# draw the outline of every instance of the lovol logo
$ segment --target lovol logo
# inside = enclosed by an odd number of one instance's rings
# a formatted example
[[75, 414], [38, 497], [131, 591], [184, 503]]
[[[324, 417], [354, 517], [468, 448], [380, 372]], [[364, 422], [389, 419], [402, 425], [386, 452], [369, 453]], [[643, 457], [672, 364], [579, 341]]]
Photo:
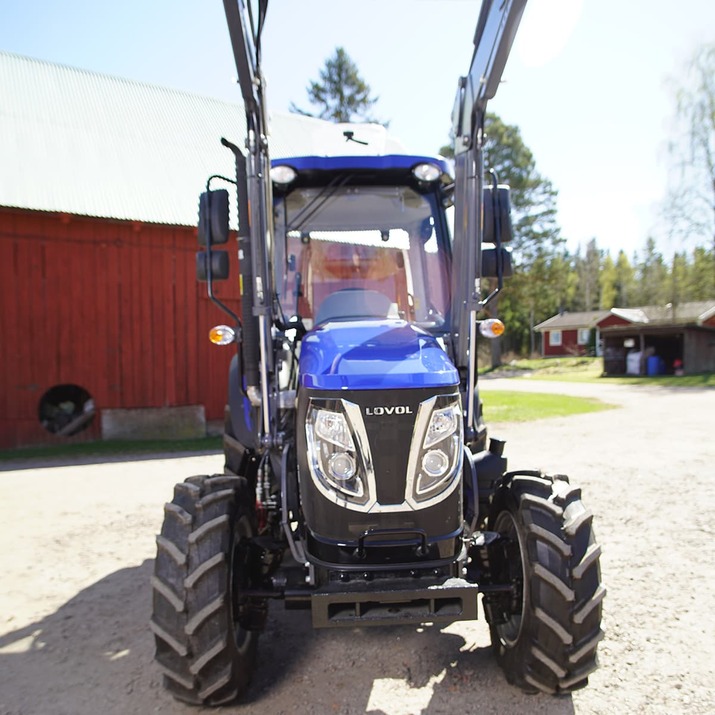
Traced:
[[368, 416], [399, 415], [413, 414], [412, 410], [410, 406], [398, 405], [400, 406], [387, 406], [367, 407], [364, 413]]

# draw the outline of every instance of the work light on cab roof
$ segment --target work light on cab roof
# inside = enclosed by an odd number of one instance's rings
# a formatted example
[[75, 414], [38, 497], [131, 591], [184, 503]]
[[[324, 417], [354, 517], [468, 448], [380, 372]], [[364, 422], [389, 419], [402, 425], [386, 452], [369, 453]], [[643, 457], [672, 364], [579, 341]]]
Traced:
[[272, 167], [270, 171], [270, 177], [273, 183], [286, 186], [295, 180], [297, 173], [293, 167], [285, 165], [278, 165]]
[[412, 170], [413, 175], [420, 181], [431, 182], [438, 180], [443, 172], [438, 165], [431, 163], [419, 163]]

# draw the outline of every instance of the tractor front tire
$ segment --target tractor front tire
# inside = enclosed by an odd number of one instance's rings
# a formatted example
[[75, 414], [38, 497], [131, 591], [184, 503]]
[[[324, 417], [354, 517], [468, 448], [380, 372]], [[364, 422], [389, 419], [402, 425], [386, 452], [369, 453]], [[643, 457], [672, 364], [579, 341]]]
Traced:
[[589, 674], [597, 668], [596, 646], [603, 636], [600, 626], [601, 606], [605, 591], [601, 584], [599, 563], [600, 547], [595, 543], [591, 514], [582, 503], [580, 490], [571, 486], [565, 476], [551, 477], [529, 472], [509, 474], [495, 494], [489, 519], [489, 529], [502, 535], [500, 555], [492, 561], [492, 583], [512, 583], [512, 594], [492, 602], [487, 612], [493, 648], [508, 681], [526, 691], [565, 694], [586, 686]]
[[266, 604], [251, 603], [240, 591], [249, 587], [256, 569], [252, 562], [250, 542], [255, 533], [255, 498], [245, 478], [230, 476], [197, 476], [176, 485], [172, 502], [165, 505], [165, 515], [161, 532], [157, 539], [157, 553], [153, 579], [153, 611], [150, 625], [155, 637], [156, 650], [155, 659], [164, 676], [164, 685], [177, 699], [194, 704], [218, 705], [234, 701], [247, 689], [255, 665], [258, 633], [252, 613]]

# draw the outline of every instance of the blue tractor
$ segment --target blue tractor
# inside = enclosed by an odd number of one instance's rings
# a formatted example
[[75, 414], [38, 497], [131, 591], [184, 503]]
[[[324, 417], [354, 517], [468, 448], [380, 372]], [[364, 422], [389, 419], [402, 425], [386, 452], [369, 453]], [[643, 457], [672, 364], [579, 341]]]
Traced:
[[596, 665], [603, 595], [591, 514], [566, 476], [508, 470], [502, 441], [487, 438], [477, 386], [477, 339], [501, 334], [501, 321], [480, 316], [511, 271], [509, 193], [483, 170], [482, 147], [486, 102], [495, 92], [526, 0], [484, 0], [478, 21], [471, 72], [460, 80], [454, 112], [455, 169], [442, 158], [371, 152], [358, 124], [334, 127], [344, 135], [346, 151], [338, 156], [303, 156], [269, 161], [260, 65], [260, 35], [267, 4], [262, 0], [255, 13], [240, 0], [224, 0], [246, 110], [247, 132], [245, 151], [224, 140], [235, 156], [242, 316], [233, 315], [213, 293], [214, 282], [228, 277], [228, 253], [216, 247], [229, 240], [229, 191], [209, 189], [200, 200], [197, 274], [232, 321], [212, 331], [212, 341], [236, 346], [229, 374], [224, 440], [225, 474], [192, 477], [176, 486], [157, 541], [151, 626], [156, 640], [156, 658], [171, 694], [190, 703], [216, 705], [234, 700], [247, 690], [255, 664], [257, 642], [272, 601], [310, 610], [314, 627], [441, 624], [478, 618], [479, 594], [497, 658], [509, 680], [527, 691], [566, 693], [584, 686]]

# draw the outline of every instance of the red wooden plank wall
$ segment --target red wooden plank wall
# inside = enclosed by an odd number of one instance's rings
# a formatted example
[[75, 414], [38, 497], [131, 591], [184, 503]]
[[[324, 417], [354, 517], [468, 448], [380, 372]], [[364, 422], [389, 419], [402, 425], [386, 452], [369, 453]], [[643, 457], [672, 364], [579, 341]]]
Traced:
[[632, 323], [619, 316], [612, 314], [610, 314], [600, 321], [599, 321], [598, 325], [599, 329], [614, 326], [628, 325]]
[[566, 329], [561, 330], [562, 338], [562, 344], [557, 346], [549, 344], [549, 330], [543, 332], [543, 356], [565, 356], [583, 354], [586, 352], [586, 346], [582, 346], [578, 345], [578, 331], [574, 329]]
[[[207, 299], [205, 285], [195, 281], [196, 229], [163, 226], [36, 212], [0, 209], [0, 448], [29, 444], [98, 439], [100, 421], [96, 417], [91, 427], [70, 439], [49, 434], [38, 421], [38, 405], [45, 391], [58, 384], [78, 384], [92, 395], [97, 409], [155, 407], [204, 404], [207, 420], [221, 419], [226, 396], [227, 369], [234, 349], [214, 347], [207, 339], [209, 327], [225, 320], [224, 314]], [[232, 251], [232, 280], [219, 284], [216, 292], [236, 312], [240, 310], [237, 259]]]

